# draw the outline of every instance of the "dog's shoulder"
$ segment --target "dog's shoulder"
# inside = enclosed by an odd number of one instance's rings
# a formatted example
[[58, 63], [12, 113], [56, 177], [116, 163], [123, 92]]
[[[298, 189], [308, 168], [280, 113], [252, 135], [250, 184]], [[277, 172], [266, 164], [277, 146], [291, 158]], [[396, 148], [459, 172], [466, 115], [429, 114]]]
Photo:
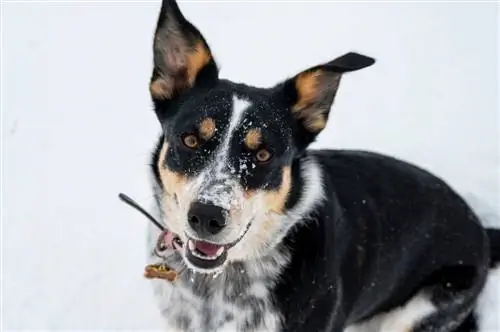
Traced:
[[331, 179], [337, 181], [336, 184], [341, 184], [343, 180], [349, 182], [353, 180], [352, 177], [362, 180], [372, 180], [364, 183], [363, 185], [371, 184], [378, 185], [380, 181], [405, 179], [405, 184], [417, 181], [422, 186], [436, 186], [436, 184], [446, 185], [444, 181], [435, 174], [411, 162], [386, 154], [378, 152], [365, 150], [339, 149], [318, 149], [318, 150], [308, 150], [309, 155], [314, 157], [318, 162], [324, 166], [324, 170]]
[[322, 167], [324, 184], [327, 193], [334, 194], [346, 212], [365, 210], [389, 209], [394, 213], [409, 214], [425, 213], [431, 209], [446, 212], [446, 210], [458, 210], [462, 213], [472, 213], [463, 198], [444, 180], [436, 174], [417, 165], [399, 158], [376, 152], [360, 150], [325, 150], [313, 150], [309, 152]]

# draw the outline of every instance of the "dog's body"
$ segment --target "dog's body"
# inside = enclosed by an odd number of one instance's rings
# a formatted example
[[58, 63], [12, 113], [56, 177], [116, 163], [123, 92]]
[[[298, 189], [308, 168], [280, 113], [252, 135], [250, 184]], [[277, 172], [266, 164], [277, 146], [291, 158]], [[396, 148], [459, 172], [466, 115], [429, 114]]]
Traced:
[[[187, 270], [180, 255], [172, 251], [167, 262], [184, 273], [177, 286], [156, 280], [156, 292], [161, 302], [162, 311], [174, 331], [341, 331], [344, 326], [356, 324], [377, 314], [402, 306], [415, 299], [424, 303], [422, 313], [425, 317], [428, 308], [437, 314], [424, 320], [427, 329], [411, 329], [417, 320], [405, 318], [401, 323], [391, 316], [385, 324], [400, 324], [384, 331], [441, 331], [438, 327], [446, 321], [450, 332], [474, 306], [474, 300], [481, 289], [488, 267], [488, 242], [477, 218], [461, 198], [443, 182], [425, 171], [395, 159], [373, 153], [350, 151], [311, 151], [296, 163], [294, 183], [299, 183], [291, 199], [298, 203], [308, 200], [310, 215], [300, 221], [281, 244], [271, 253], [261, 259], [231, 264], [222, 274], [215, 278]], [[323, 192], [312, 189], [304, 190], [307, 182], [322, 188]], [[419, 313], [420, 307], [408, 308]], [[150, 242], [153, 246], [158, 234]], [[439, 312], [433, 307], [442, 307]]]
[[[163, 131], [152, 159], [153, 184], [158, 215], [185, 244], [180, 250], [167, 249], [158, 257], [152, 253], [152, 262], [163, 261], [179, 272], [179, 279], [172, 283], [161, 280], [153, 281], [168, 331], [242, 331], [325, 331], [360, 330], [364, 322], [378, 318], [378, 330], [389, 332], [459, 331], [468, 323], [492, 262], [489, 236], [472, 210], [447, 184], [426, 171], [394, 158], [363, 151], [308, 150], [308, 146], [325, 126], [342, 75], [372, 65], [373, 59], [354, 53], [347, 54], [328, 63], [311, 68], [269, 89], [260, 89], [220, 79], [210, 49], [198, 30], [183, 17], [175, 1], [163, 2], [155, 37], [155, 66], [151, 82], [151, 93]], [[155, 246], [159, 233], [151, 229], [151, 249]]]

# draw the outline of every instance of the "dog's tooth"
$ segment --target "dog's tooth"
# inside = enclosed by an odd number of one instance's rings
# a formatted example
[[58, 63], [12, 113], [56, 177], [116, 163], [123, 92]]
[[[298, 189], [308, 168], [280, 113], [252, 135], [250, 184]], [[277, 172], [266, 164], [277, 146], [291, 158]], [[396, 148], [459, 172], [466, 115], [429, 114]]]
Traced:
[[190, 250], [193, 251], [195, 250], [195, 245], [193, 241], [192, 240], [188, 240], [188, 245]]
[[217, 251], [216, 256], [217, 257], [219, 257], [224, 251], [224, 247], [221, 246]]

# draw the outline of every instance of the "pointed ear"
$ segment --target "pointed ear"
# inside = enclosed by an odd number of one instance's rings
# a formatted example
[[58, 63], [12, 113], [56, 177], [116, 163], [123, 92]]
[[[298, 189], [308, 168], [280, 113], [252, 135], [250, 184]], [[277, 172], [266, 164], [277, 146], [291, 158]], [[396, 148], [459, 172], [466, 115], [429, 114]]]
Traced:
[[175, 0], [163, 0], [154, 37], [154, 69], [150, 84], [150, 92], [154, 101], [168, 101], [174, 99], [180, 92], [198, 85], [209, 85], [215, 83], [218, 78], [218, 70], [207, 43], [197, 28], [184, 18]]
[[310, 68], [300, 73], [294, 77], [281, 84], [286, 100], [287, 104], [293, 116], [298, 122], [301, 136], [305, 141], [306, 145], [312, 142], [320, 131], [325, 128], [332, 105], [337, 92], [342, 75], [348, 72], [356, 71], [371, 66], [376, 61], [372, 58], [356, 53], [351, 52], [343, 55], [330, 62]]

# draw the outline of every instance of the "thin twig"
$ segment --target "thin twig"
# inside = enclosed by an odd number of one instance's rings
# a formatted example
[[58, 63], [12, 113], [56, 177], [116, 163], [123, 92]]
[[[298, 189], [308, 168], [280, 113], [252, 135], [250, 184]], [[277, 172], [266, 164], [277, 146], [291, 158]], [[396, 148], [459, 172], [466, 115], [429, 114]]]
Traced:
[[123, 193], [119, 193], [119, 198], [124, 202], [130, 206], [134, 208], [140, 212], [145, 216], [162, 231], [166, 230], [164, 226], [159, 222], [150, 214], [135, 201], [131, 198]]

